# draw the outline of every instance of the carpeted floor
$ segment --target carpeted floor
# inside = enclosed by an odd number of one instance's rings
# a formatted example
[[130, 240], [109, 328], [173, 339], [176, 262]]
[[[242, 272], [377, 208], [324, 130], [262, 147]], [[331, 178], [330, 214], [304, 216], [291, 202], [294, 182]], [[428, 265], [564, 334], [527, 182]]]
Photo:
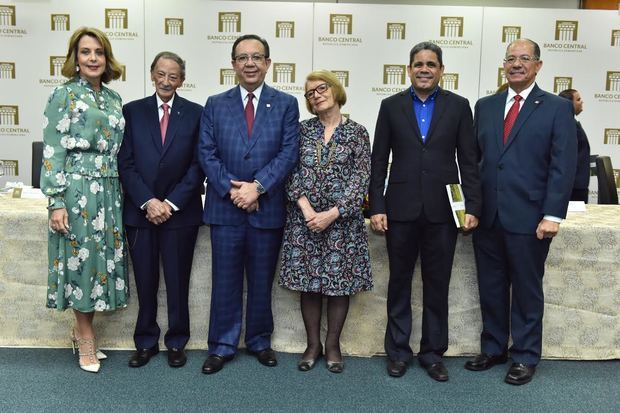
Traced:
[[347, 357], [345, 371], [339, 375], [329, 373], [322, 362], [308, 373], [297, 372], [296, 365], [299, 355], [278, 353], [279, 365], [274, 368], [264, 367], [243, 351], [218, 374], [206, 376], [200, 372], [207, 352], [189, 351], [187, 365], [177, 370], [167, 366], [166, 352], [159, 353], [147, 366], [137, 369], [127, 368], [130, 352], [110, 350], [99, 374], [83, 372], [77, 366], [77, 357], [68, 349], [28, 349], [0, 348], [0, 412], [187, 412], [210, 411], [234, 412], [241, 411], [266, 412], [481, 412], [620, 412], [620, 361], [589, 362], [543, 360], [531, 384], [515, 387], [502, 382], [509, 364], [483, 372], [471, 372], [462, 368], [465, 358], [446, 358], [445, 362], [450, 372], [450, 382], [440, 383], [434, 381], [414, 362], [405, 376], [397, 379], [386, 376], [384, 357], [364, 358]]

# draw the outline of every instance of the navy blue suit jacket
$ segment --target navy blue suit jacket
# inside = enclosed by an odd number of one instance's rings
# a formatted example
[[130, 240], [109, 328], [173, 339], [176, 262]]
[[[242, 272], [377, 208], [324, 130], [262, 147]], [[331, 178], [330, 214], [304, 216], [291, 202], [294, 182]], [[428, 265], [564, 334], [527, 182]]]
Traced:
[[490, 228], [496, 216], [508, 232], [533, 235], [544, 214], [561, 218], [565, 218], [576, 169], [577, 141], [572, 102], [544, 91], [535, 85], [525, 101], [508, 138], [507, 144], [503, 145], [503, 126], [507, 92], [482, 98], [476, 103], [474, 123], [481, 158], [480, 169], [483, 197], [481, 223], [483, 227]]
[[198, 130], [202, 107], [177, 95], [174, 99], [164, 145], [162, 145], [159, 119], [156, 96], [151, 96], [128, 103], [123, 108], [123, 113], [126, 123], [123, 142], [118, 155], [119, 174], [124, 190], [124, 203], [123, 216], [125, 224], [138, 227], [156, 227], [146, 219], [145, 212], [139, 207], [152, 198], [162, 200], [167, 199], [179, 208], [160, 228], [176, 228], [201, 224], [202, 207], [201, 198], [201, 188], [204, 181], [204, 176], [197, 159]]
[[[297, 99], [264, 84], [258, 104], [251, 138], [248, 136], [239, 86], [217, 95], [209, 97], [203, 110], [200, 127], [199, 150], [200, 163], [207, 177], [207, 188], [203, 221], [208, 224], [229, 225], [238, 225], [246, 223], [256, 228], [279, 228], [284, 226], [285, 216], [285, 199], [284, 184], [288, 175], [296, 164], [298, 159], [299, 135], [299, 112]], [[231, 179], [250, 182], [258, 180], [267, 192], [259, 197], [259, 211], [248, 213], [235, 206], [230, 199]]]

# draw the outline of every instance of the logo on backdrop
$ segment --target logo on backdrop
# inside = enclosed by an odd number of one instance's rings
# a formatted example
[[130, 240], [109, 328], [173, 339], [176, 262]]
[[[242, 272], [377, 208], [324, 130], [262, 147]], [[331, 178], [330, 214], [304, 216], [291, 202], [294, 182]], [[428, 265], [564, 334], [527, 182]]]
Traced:
[[577, 42], [579, 35], [579, 22], [576, 20], [556, 20], [555, 23], [554, 38], [555, 42], [544, 43], [543, 47], [549, 51], [564, 52], [582, 52], [587, 49], [587, 45], [578, 43]]
[[164, 18], [165, 35], [184, 35], [184, 20], [181, 18]]
[[467, 48], [473, 46], [473, 41], [471, 40], [464, 39], [464, 17], [460, 16], [440, 16], [439, 39], [429, 40], [429, 41], [438, 45], [444, 48]]
[[620, 145], [620, 128], [605, 128], [604, 133], [604, 144], [607, 144]]
[[440, 87], [446, 90], [453, 91], [457, 91], [459, 87], [459, 74], [457, 73], [444, 73], [439, 83]]
[[128, 9], [124, 8], [106, 8], [104, 12], [104, 28], [109, 30], [104, 33], [112, 40], [133, 40], [138, 37], [138, 33], [134, 32], [128, 31], [129, 25]]
[[572, 89], [572, 85], [573, 77], [560, 76], [558, 77], [554, 77], [553, 90], [553, 92], [557, 94], [558, 93], [564, 90], [568, 89]]
[[17, 136], [25, 136], [30, 133], [29, 129], [25, 128], [18, 127], [20, 123], [19, 111], [19, 107], [16, 105], [6, 105], [0, 104], [0, 135]]
[[51, 26], [51, 31], [70, 31], [70, 14], [50, 14]]
[[49, 69], [50, 67], [49, 74], [51, 76], [62, 76], [61, 70], [66, 61], [66, 57], [64, 56], [49, 56]]
[[236, 39], [238, 38], [241, 31], [241, 20], [242, 16], [241, 12], [218, 12], [217, 30], [217, 34], [207, 34], [207, 39], [211, 41], [214, 44], [233, 44]]
[[620, 71], [606, 71], [605, 86], [605, 90], [594, 94], [594, 98], [599, 102], [620, 103]]
[[18, 160], [14, 160], [0, 159], [0, 176], [18, 176], [19, 174], [19, 164]]
[[404, 40], [406, 31], [406, 23], [387, 22], [386, 37], [389, 40]]
[[273, 87], [279, 90], [291, 93], [303, 94], [305, 90], [303, 86], [295, 85], [296, 71], [296, 64], [292, 63], [279, 63], [273, 62]]
[[510, 43], [520, 38], [521, 38], [521, 26], [503, 26], [502, 29], [502, 43]]
[[276, 38], [295, 38], [295, 21], [276, 21], [276, 32], [275, 34]]
[[0, 37], [22, 37], [28, 34], [26, 30], [17, 26], [16, 11], [16, 5], [10, 5], [0, 4], [0, 27], [4, 27], [0, 31]]
[[504, 68], [502, 67], [498, 67], [497, 71], [496, 84], [496, 88], [494, 89], [488, 89], [485, 91], [485, 95], [488, 96], [497, 93], [497, 89], [501, 86], [507, 82], [505, 75]]
[[319, 36], [317, 40], [325, 46], [347, 46], [358, 47], [362, 42], [362, 38], [353, 36], [353, 14], [330, 14], [328, 24], [328, 36]]
[[13, 62], [0, 62], [0, 79], [15, 79], [15, 63]]
[[613, 29], [611, 32], [611, 46], [620, 47], [620, 29]]
[[331, 71], [345, 88], [349, 86], [349, 71], [347, 70], [331, 70]]
[[386, 96], [390, 96], [403, 90], [407, 77], [406, 65], [388, 64], [383, 64], [381, 75], [382, 85], [371, 86], [370, 91], [378, 97]]
[[218, 33], [239, 33], [241, 30], [241, 12], [218, 12]]
[[221, 68], [219, 72], [219, 81], [220, 85], [235, 85], [238, 83], [238, 79], [234, 70], [235, 69], [229, 68]]

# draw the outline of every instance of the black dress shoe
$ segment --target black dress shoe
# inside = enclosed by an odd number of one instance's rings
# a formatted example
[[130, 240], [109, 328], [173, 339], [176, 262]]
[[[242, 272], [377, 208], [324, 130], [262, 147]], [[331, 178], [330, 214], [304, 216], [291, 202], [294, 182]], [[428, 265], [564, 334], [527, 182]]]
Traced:
[[155, 356], [159, 351], [158, 345], [154, 345], [156, 346], [146, 349], [139, 349], [134, 352], [131, 357], [128, 363], [129, 367], [141, 367], [145, 365], [150, 361], [151, 357]]
[[220, 355], [214, 354], [210, 354], [204, 363], [201, 371], [205, 374], [211, 374], [216, 373], [222, 369], [226, 361], [232, 360], [232, 356], [230, 357], [225, 357]]
[[469, 370], [474, 371], [481, 371], [489, 369], [494, 366], [498, 364], [503, 364], [507, 362], [508, 358], [506, 353], [498, 355], [489, 355], [485, 353], [481, 353], [473, 359], [466, 362], [464, 367]]
[[253, 353], [261, 364], [268, 367], [273, 367], [277, 365], [277, 363], [276, 354], [274, 350], [270, 348], [268, 348], [263, 350], [256, 353]]
[[529, 365], [521, 363], [513, 363], [510, 368], [505, 378], [505, 382], [510, 384], [517, 385], [522, 385], [530, 382], [532, 379], [536, 369], [536, 365]]
[[406, 373], [408, 366], [407, 362], [401, 361], [395, 361], [390, 359], [388, 362], [387, 370], [389, 375], [393, 377], [401, 377]]
[[168, 363], [170, 367], [181, 367], [185, 365], [187, 360], [186, 354], [183, 349], [174, 348], [170, 348], [168, 351]]
[[427, 372], [430, 377], [437, 381], [443, 382], [449, 379], [448, 371], [443, 362], [438, 362], [428, 365], [423, 365]]

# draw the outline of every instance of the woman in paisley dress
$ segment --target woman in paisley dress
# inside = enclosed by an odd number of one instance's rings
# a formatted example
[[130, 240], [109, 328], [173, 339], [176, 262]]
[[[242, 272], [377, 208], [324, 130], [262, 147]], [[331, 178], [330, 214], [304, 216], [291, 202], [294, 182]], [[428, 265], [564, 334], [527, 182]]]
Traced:
[[70, 80], [54, 90], [49, 99], [45, 110], [43, 166], [41, 172], [41, 189], [49, 199], [48, 266], [48, 284], [47, 307], [62, 310], [72, 308], [77, 322], [71, 333], [72, 344], [79, 347], [79, 366], [90, 373], [99, 371], [101, 360], [107, 357], [96, 348], [93, 320], [95, 311], [110, 311], [126, 307], [128, 294], [127, 262], [122, 220], [121, 189], [118, 177], [116, 156], [122, 140], [124, 126], [121, 98], [116, 92], [102, 85], [121, 76], [123, 70], [113, 56], [110, 43], [104, 33], [97, 29], [83, 27], [76, 30], [71, 37], [62, 74]]
[[368, 188], [370, 167], [370, 146], [368, 132], [363, 126], [343, 116], [340, 110], [347, 100], [344, 88], [332, 72], [320, 70], [308, 74], [305, 86], [306, 109], [318, 116], [301, 122], [300, 162], [287, 183], [288, 204], [279, 283], [283, 287], [300, 292], [300, 304], [307, 336], [307, 347], [298, 365], [300, 371], [309, 371], [323, 352], [320, 331], [323, 297], [327, 297], [327, 333], [325, 341], [326, 366], [331, 373], [343, 372], [344, 364], [340, 348], [340, 335], [345, 322], [349, 306], [349, 297], [357, 292], [371, 290], [372, 283], [367, 234], [362, 211], [362, 204]]

